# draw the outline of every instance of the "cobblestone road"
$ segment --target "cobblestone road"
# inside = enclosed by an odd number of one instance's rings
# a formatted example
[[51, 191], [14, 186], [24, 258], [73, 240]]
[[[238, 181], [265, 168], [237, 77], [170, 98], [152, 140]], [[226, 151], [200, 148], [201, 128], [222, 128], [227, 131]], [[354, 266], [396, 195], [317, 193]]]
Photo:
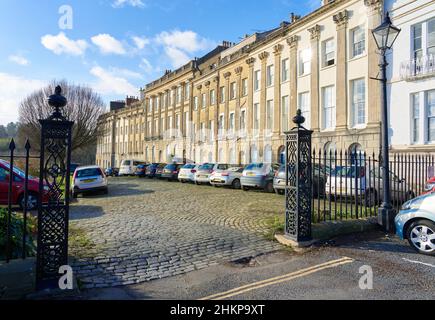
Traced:
[[74, 241], [70, 241], [70, 254], [73, 258], [73, 268], [84, 288], [109, 287], [138, 283], [185, 273], [221, 263], [271, 252], [283, 248], [278, 244], [266, 239], [265, 235], [269, 232], [272, 223], [277, 215], [283, 215], [284, 197], [273, 194], [226, 189], [154, 180], [127, 178], [110, 179], [110, 191], [108, 196], [96, 196], [81, 198], [71, 206], [71, 225], [73, 230], [80, 230], [80, 234]]

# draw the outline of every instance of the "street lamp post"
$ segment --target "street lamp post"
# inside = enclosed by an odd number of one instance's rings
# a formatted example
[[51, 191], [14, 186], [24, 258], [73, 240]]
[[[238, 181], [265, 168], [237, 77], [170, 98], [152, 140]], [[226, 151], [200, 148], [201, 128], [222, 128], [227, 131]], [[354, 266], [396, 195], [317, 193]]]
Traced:
[[378, 213], [378, 220], [381, 226], [388, 232], [394, 231], [394, 218], [395, 212], [391, 202], [389, 164], [389, 140], [388, 133], [389, 129], [387, 97], [387, 65], [386, 52], [391, 49], [401, 30], [393, 25], [387, 12], [381, 25], [371, 31], [381, 55], [380, 67], [381, 71], [381, 79], [376, 79], [382, 82], [382, 137], [381, 142], [382, 164], [383, 196], [383, 202]]

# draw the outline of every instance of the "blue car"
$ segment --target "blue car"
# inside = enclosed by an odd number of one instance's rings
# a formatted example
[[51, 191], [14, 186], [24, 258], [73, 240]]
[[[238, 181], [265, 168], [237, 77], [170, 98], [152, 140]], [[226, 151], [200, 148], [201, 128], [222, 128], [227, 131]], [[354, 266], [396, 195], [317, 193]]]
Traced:
[[426, 255], [435, 256], [435, 193], [424, 195], [406, 202], [397, 216], [396, 215], [395, 222], [397, 235], [402, 239], [407, 239], [411, 246], [418, 252]]

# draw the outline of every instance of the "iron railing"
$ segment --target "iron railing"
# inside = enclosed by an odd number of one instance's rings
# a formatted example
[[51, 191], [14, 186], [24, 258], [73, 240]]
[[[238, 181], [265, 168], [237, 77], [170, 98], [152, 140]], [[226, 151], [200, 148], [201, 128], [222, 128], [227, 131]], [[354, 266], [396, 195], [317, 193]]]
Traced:
[[[314, 150], [312, 156], [312, 179], [313, 183], [312, 212], [312, 218], [314, 222], [367, 218], [376, 216], [383, 199], [383, 194], [381, 157], [374, 154], [369, 155], [363, 152], [351, 153], [344, 151], [327, 152]], [[434, 176], [435, 160], [434, 155], [409, 154], [392, 154], [390, 160], [390, 188], [392, 203], [397, 211], [401, 209], [403, 203], [430, 190], [426, 190], [427, 181]]]
[[[5, 230], [0, 233], [4, 234], [4, 239], [0, 239], [4, 244], [4, 251], [1, 255], [8, 262], [12, 259], [17, 258], [12, 247], [12, 240], [19, 241], [22, 245], [18, 247], [21, 252], [20, 257], [25, 260], [28, 255], [28, 242], [32, 240], [28, 233], [28, 217], [29, 211], [37, 210], [37, 206], [29, 207], [29, 161], [32, 159], [39, 159], [39, 155], [35, 156], [30, 155], [31, 145], [27, 139], [24, 148], [24, 154], [15, 154], [17, 148], [14, 139], [11, 139], [8, 148], [10, 154], [0, 154], [0, 168], [5, 174], [0, 176], [0, 184], [7, 185], [7, 198], [3, 199], [0, 198], [0, 206], [6, 205]], [[17, 226], [12, 226], [12, 217], [20, 211], [22, 211], [22, 216], [21, 233], [17, 232]], [[24, 161], [24, 171], [15, 164], [17, 160]], [[19, 234], [22, 239], [16, 239]], [[11, 172], [14, 172], [11, 179]]]
[[407, 61], [401, 63], [400, 70], [400, 75], [402, 80], [411, 80], [420, 78], [428, 76], [432, 76], [435, 75], [435, 55], [428, 55], [430, 56], [425, 56]]

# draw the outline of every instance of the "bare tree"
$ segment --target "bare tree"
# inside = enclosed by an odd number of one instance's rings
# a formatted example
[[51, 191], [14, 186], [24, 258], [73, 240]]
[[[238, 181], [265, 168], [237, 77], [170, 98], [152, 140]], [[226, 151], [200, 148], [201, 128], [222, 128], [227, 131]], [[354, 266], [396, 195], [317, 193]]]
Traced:
[[63, 108], [62, 113], [69, 120], [74, 122], [72, 141], [72, 151], [80, 149], [85, 149], [89, 146], [96, 144], [96, 140], [100, 130], [97, 125], [98, 119], [105, 111], [105, 104], [101, 97], [89, 87], [71, 84], [64, 80], [60, 81], [54, 81], [46, 87], [36, 91], [25, 98], [21, 103], [19, 109], [19, 119], [20, 123], [19, 132], [19, 140], [29, 138], [33, 151], [39, 151], [40, 145], [40, 126], [39, 119], [44, 119], [50, 116], [53, 111], [47, 102], [47, 98], [53, 94], [56, 86], [60, 85], [62, 89], [62, 93], [68, 100], [67, 106]]

